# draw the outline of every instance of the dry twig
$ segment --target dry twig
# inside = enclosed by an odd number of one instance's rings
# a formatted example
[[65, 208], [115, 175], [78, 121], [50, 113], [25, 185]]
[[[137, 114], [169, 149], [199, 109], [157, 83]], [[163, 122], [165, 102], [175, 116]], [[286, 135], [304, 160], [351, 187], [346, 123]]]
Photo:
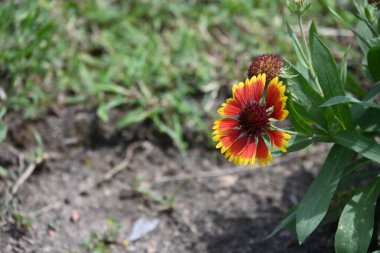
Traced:
[[126, 156], [124, 160], [107, 172], [94, 181], [86, 185], [81, 189], [80, 188], [80, 193], [86, 193], [91, 189], [96, 186], [104, 182], [108, 181], [112, 178], [117, 174], [126, 169], [129, 165], [133, 155], [134, 150], [141, 146], [144, 142], [136, 142], [131, 144], [128, 148], [126, 152]]

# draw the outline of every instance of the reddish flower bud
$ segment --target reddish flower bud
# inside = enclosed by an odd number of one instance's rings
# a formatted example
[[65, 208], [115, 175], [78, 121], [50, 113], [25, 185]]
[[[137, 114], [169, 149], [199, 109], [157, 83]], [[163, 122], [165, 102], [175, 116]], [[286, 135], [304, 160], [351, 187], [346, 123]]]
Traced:
[[270, 54], [265, 54], [257, 57], [253, 60], [248, 70], [247, 76], [250, 79], [254, 76], [265, 73], [267, 77], [267, 81], [269, 82], [274, 78], [280, 75], [281, 72], [284, 66], [284, 63], [281, 57], [276, 55]]

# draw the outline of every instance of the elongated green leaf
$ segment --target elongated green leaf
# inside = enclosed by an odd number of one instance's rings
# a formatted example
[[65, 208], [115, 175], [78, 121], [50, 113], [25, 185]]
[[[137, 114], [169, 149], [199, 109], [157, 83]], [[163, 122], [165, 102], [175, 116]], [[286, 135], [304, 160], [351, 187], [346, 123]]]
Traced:
[[[355, 104], [356, 105], [353, 105], [351, 109], [353, 117], [355, 123], [359, 125], [363, 131], [368, 132], [373, 132], [380, 131], [380, 121], [379, 112], [378, 110], [373, 108], [369, 108], [367, 109], [359, 105]], [[363, 101], [373, 101], [380, 92], [380, 83], [378, 82], [374, 87], [369, 90], [367, 94], [363, 99]]]
[[317, 177], [309, 188], [302, 200], [297, 210], [296, 219], [297, 219], [296, 228], [299, 242], [302, 243], [318, 226], [324, 217], [329, 207], [330, 202], [334, 195], [342, 174], [347, 163], [352, 156], [353, 152], [348, 149], [338, 145], [334, 145], [330, 151], [328, 156]]
[[338, 221], [345, 206], [352, 197], [358, 191], [354, 190], [350, 190], [350, 191], [341, 192], [337, 192], [335, 196], [332, 200], [331, 202], [328, 210], [320, 225], [328, 224], [329, 223]]
[[[328, 49], [316, 34], [312, 34], [314, 35], [310, 38], [311, 44], [311, 49], [312, 61], [315, 71], [324, 94], [325, 100], [336, 96], [344, 96], [345, 94], [343, 84], [339, 76], [339, 72], [334, 59], [332, 55]], [[336, 116], [340, 121], [344, 129], [353, 129], [353, 125], [350, 111], [348, 105], [337, 105], [332, 108]]]
[[287, 23], [287, 28], [289, 35], [291, 39], [297, 56], [299, 60], [304, 66], [308, 66], [307, 61], [307, 59], [304, 52], [303, 53], [303, 49], [297, 37], [297, 36], [289, 25]]
[[141, 109], [143, 108], [137, 108], [133, 110], [128, 112], [127, 113], [127, 114], [119, 120], [118, 120], [116, 124], [118, 128], [123, 128], [135, 123], [138, 123], [143, 121], [150, 116], [151, 112], [152, 111]]
[[380, 123], [379, 110], [372, 108], [367, 108], [369, 109], [365, 110], [364, 111], [355, 121], [361, 128], [364, 132], [380, 132]]
[[8, 129], [7, 125], [4, 124], [6, 123], [0, 122], [0, 142], [1, 142], [6, 138]]
[[325, 101], [315, 89], [312, 86], [297, 68], [294, 67], [290, 62], [286, 61], [287, 65], [287, 70], [292, 77], [292, 78], [287, 79], [288, 89], [292, 94], [296, 96], [299, 102], [305, 107], [308, 117], [311, 119], [323, 128], [327, 127], [325, 120], [322, 113], [317, 107]]
[[289, 111], [289, 118], [296, 130], [300, 132], [304, 133], [308, 135], [313, 135], [313, 130], [304, 120], [302, 115], [306, 115], [307, 114], [303, 106], [296, 107], [296, 103], [293, 103], [293, 101], [291, 93], [289, 93], [288, 99], [287, 108]]
[[380, 82], [377, 82], [375, 86], [374, 86], [369, 90], [367, 94], [364, 98], [363, 100], [366, 101], [373, 101], [377, 96], [378, 95], [380, 94]]
[[[351, 27], [349, 23], [347, 22], [336, 12], [332, 8], [328, 7], [329, 11], [339, 20], [339, 22], [349, 29], [359, 38], [361, 43], [366, 45], [367, 46], [369, 45], [367, 40], [365, 36], [364, 36], [359, 32]], [[364, 52], [366, 51], [364, 50], [363, 50]]]
[[362, 98], [366, 95], [366, 92], [356, 79], [356, 78], [352, 73], [348, 72], [347, 75], [346, 80], [344, 84], [345, 90], [352, 93], [352, 94], [361, 99]]
[[380, 79], [380, 46], [378, 46], [370, 48], [367, 54], [368, 68], [372, 76], [375, 81], [379, 81]]
[[311, 38], [314, 34], [318, 35], [318, 32], [317, 27], [314, 21], [312, 21], [309, 29], [309, 38]]
[[337, 231], [335, 237], [335, 249], [337, 253], [358, 253], [367, 252], [368, 247], [370, 242], [373, 230], [374, 212], [377, 198], [380, 193], [380, 177], [377, 177], [367, 186], [350, 200], [345, 207], [340, 218]]
[[[288, 153], [294, 152], [305, 148], [313, 143], [313, 138], [311, 137], [307, 137], [300, 135], [298, 135], [294, 136], [294, 134], [290, 140], [289, 139], [289, 144], [286, 148]], [[284, 154], [283, 152], [279, 150], [276, 150], [272, 152], [272, 156], [274, 157], [279, 156]]]
[[269, 235], [264, 238], [264, 240], [268, 239], [272, 237], [282, 230], [287, 228], [295, 224], [296, 218], [296, 214], [297, 206], [295, 206], [295, 207], [291, 209], [283, 219], [274, 229]]
[[335, 105], [350, 103], [354, 103], [364, 107], [371, 107], [375, 108], [380, 109], [380, 105], [371, 102], [365, 101], [361, 101], [353, 97], [345, 96], [335, 96], [337, 97], [333, 97], [328, 100], [321, 105], [319, 106], [322, 107], [327, 107]]
[[346, 167], [341, 178], [337, 191], [341, 191], [346, 190], [350, 188], [354, 182], [358, 180], [357, 176], [355, 172], [365, 165], [372, 163], [372, 161], [366, 158], [362, 158], [355, 161]]
[[344, 85], [346, 83], [347, 77], [347, 68], [348, 54], [349, 56], [351, 46], [349, 46], [345, 52], [342, 60], [340, 66], [340, 78]]
[[339, 132], [333, 137], [335, 142], [356, 152], [359, 153], [363, 156], [378, 163], [380, 163], [380, 144], [377, 143], [373, 140], [356, 133], [347, 131], [343, 131]]
[[116, 97], [106, 103], [101, 104], [98, 108], [97, 111], [97, 115], [103, 122], [107, 123], [109, 122], [109, 118], [108, 114], [109, 110], [116, 107], [126, 103], [126, 99], [123, 97]]

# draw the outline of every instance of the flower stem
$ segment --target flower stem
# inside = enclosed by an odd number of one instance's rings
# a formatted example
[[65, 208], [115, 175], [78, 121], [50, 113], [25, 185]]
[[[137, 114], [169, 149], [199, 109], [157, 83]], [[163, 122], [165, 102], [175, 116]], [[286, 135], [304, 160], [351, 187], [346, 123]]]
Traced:
[[281, 131], [292, 135], [297, 135], [310, 136], [302, 133], [301, 133], [293, 131], [287, 130], [277, 127], [273, 125], [271, 127], [275, 130]]

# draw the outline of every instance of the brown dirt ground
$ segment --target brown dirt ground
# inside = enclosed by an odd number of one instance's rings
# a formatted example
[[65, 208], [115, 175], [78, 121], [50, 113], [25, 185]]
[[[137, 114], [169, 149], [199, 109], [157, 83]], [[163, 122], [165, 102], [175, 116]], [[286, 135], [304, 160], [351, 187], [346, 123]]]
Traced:
[[[8, 169], [11, 176], [0, 180], [3, 213], [8, 214], [13, 210], [33, 218], [32, 228], [22, 232], [9, 223], [5, 214], [0, 234], [0, 252], [89, 252], [81, 244], [90, 239], [91, 230], [101, 234], [106, 232], [106, 219], [113, 218], [121, 225], [118, 240], [126, 239], [135, 221], [140, 217], [155, 217], [160, 219], [159, 227], [147, 236], [125, 247], [111, 244], [112, 252], [171, 252], [175, 253], [198, 252], [220, 253], [237, 252], [333, 252], [331, 237], [334, 228], [328, 227], [318, 231], [300, 247], [293, 232], [285, 231], [268, 240], [263, 240], [279, 222], [288, 209], [300, 200], [314, 177], [326, 153], [327, 146], [319, 146], [276, 159], [273, 165], [262, 168], [237, 168], [227, 163], [219, 153], [207, 146], [202, 138], [195, 137], [190, 149], [184, 154], [180, 154], [170, 143], [168, 138], [152, 130], [148, 123], [144, 126], [119, 132], [99, 122], [93, 109], [75, 107], [64, 109], [32, 122], [17, 121], [17, 114], [8, 120], [13, 123], [10, 136], [0, 149], [0, 164]], [[18, 168], [23, 159], [22, 154], [32, 153], [35, 143], [31, 129], [35, 129], [41, 134], [48, 158], [36, 167], [32, 175], [22, 186], [14, 198], [5, 205], [5, 193], [19, 176]], [[160, 194], [179, 192], [175, 200], [174, 211], [164, 211], [160, 204], [134, 190], [138, 178], [140, 187], [151, 189]], [[133, 155], [126, 169], [99, 185], [90, 188], [92, 183], [126, 159], [128, 152]], [[77, 222], [70, 221], [74, 212], [80, 215]]]

